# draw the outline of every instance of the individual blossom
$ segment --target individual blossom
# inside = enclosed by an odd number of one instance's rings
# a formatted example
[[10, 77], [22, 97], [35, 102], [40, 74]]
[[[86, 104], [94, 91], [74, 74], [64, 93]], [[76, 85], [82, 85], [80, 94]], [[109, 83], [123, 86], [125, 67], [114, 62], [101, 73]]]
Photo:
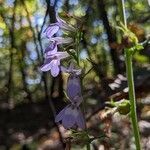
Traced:
[[52, 36], [58, 32], [59, 28], [60, 27], [56, 24], [58, 23], [52, 23], [54, 24], [50, 24], [44, 31], [45, 34], [47, 38], [51, 38]]
[[57, 123], [61, 121], [63, 126], [64, 126], [65, 129], [76, 128], [78, 127], [82, 129], [85, 129], [85, 120], [80, 108], [78, 108], [80, 107], [72, 104], [70, 104], [68, 105], [56, 116], [55, 121]]
[[51, 38], [50, 42], [51, 40], [51, 42], [49, 46], [45, 49], [44, 53], [49, 55], [53, 53], [56, 53], [58, 51], [58, 47], [56, 47], [60, 44], [68, 44], [74, 41], [73, 40], [72, 38], [55, 37], [53, 38]]
[[56, 53], [58, 51], [58, 47], [56, 47], [60, 44], [68, 44], [74, 41], [73, 40], [72, 38], [55, 37], [53, 38], [51, 38], [51, 44], [46, 48], [44, 52], [46, 56], [49, 55]]
[[65, 38], [61, 37], [54, 37], [50, 39], [50, 41], [55, 42], [58, 44], [56, 45], [63, 44], [69, 44], [73, 42], [73, 39], [69, 37]]
[[58, 16], [58, 13], [56, 16], [57, 23], [59, 24], [59, 27], [65, 30], [72, 31], [72, 32], [76, 32], [76, 30], [73, 26], [69, 24]]
[[77, 100], [80, 100], [80, 102], [82, 98], [80, 99], [76, 99], [76, 97], [82, 97], [81, 84], [80, 77], [79, 76], [74, 74], [70, 74], [68, 78], [67, 84], [67, 88], [66, 91], [67, 95], [72, 102], [77, 102]]
[[82, 96], [81, 83], [80, 76], [79, 76], [81, 73], [81, 69], [75, 69], [73, 64], [71, 63], [68, 69], [64, 68], [66, 67], [61, 67], [61, 71], [65, 72], [70, 74], [68, 78], [67, 84], [67, 88], [66, 91], [67, 95], [72, 103], [81, 103], [83, 100]]
[[45, 72], [50, 70], [51, 71], [51, 75], [54, 77], [55, 77], [59, 74], [60, 70], [60, 60], [65, 58], [69, 56], [67, 52], [56, 52], [49, 55], [46, 55], [46, 57], [44, 63], [41, 67], [41, 69], [44, 73]]
[[44, 32], [46, 36], [46, 37], [50, 39], [53, 35], [57, 33], [59, 29], [63, 29], [69, 31], [75, 32], [77, 30], [75, 28], [67, 23], [63, 20], [57, 15], [56, 14], [56, 18], [57, 22], [55, 23], [50, 24], [44, 31]]

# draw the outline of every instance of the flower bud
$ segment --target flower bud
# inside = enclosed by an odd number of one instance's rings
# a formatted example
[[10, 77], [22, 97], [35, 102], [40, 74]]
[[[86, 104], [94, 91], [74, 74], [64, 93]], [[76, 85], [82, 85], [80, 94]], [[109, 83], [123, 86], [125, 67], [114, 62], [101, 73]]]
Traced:
[[122, 115], [127, 115], [130, 111], [130, 104], [129, 100], [124, 100], [124, 101], [120, 103], [117, 107], [118, 112]]

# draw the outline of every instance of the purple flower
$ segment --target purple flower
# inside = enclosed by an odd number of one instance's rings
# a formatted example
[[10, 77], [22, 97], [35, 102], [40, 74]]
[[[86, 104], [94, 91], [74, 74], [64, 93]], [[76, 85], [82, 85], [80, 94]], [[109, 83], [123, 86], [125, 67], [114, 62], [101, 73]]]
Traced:
[[80, 103], [82, 102], [82, 95], [81, 86], [81, 82], [79, 76], [73, 74], [69, 74], [71, 75], [68, 77], [67, 87], [66, 91], [67, 95], [69, 98], [71, 102]]
[[60, 60], [65, 58], [69, 56], [67, 52], [58, 52], [48, 55], [46, 55], [46, 58], [44, 64], [42, 65], [41, 70], [45, 72], [45, 71], [49, 71], [50, 70], [53, 77], [55, 77], [59, 74], [60, 70]]
[[51, 38], [52, 43], [46, 48], [44, 52], [46, 54], [45, 58], [47, 55], [55, 54], [58, 50], [58, 49], [57, 45], [60, 44], [65, 44], [69, 43], [73, 41], [71, 38], [66, 38], [58, 37], [54, 37], [56, 38]]
[[46, 56], [48, 55], [55, 54], [57, 52], [58, 48], [57, 47], [57, 43], [55, 42], [53, 42], [46, 48], [44, 54], [45, 52]]
[[58, 44], [69, 44], [73, 42], [73, 39], [68, 37], [69, 38], [58, 37], [54, 37], [50, 39], [52, 42], [56, 42]]
[[81, 81], [79, 76], [81, 73], [81, 69], [76, 69], [75, 70], [74, 65], [72, 62], [67, 70], [65, 67], [61, 66], [61, 71], [66, 72], [70, 74], [68, 78], [67, 86], [67, 90], [66, 91], [67, 95], [72, 103], [76, 103], [79, 104], [83, 101], [82, 94], [81, 85]]
[[62, 121], [62, 125], [67, 129], [74, 128], [78, 127], [82, 129], [85, 129], [85, 120], [81, 111], [79, 107], [75, 105], [69, 104], [71, 105], [67, 105], [57, 116], [56, 115], [55, 122], [59, 123], [58, 122]]
[[45, 34], [47, 38], [51, 38], [53, 35], [57, 33], [60, 27], [59, 27], [58, 23], [52, 23], [54, 24], [50, 24], [44, 31]]
[[58, 13], [56, 16], [57, 23], [59, 24], [59, 27], [65, 30], [72, 31], [70, 32], [75, 32], [77, 30], [72, 26], [70, 25], [65, 21], [58, 16]]
[[77, 30], [72, 26], [68, 24], [57, 15], [56, 16], [57, 22], [55, 23], [50, 24], [44, 31], [45, 34], [47, 38], [51, 38], [53, 35], [57, 33], [60, 28], [63, 29], [74, 32]]

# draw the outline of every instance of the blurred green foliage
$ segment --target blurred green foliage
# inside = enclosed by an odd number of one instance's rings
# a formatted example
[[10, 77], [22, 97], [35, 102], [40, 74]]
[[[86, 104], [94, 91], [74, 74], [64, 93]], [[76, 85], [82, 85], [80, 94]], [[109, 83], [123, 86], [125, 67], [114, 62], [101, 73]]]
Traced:
[[[28, 101], [28, 96], [31, 92], [33, 102], [39, 99], [43, 99], [44, 94], [43, 89], [42, 78], [42, 74], [39, 70], [40, 65], [42, 64], [43, 50], [48, 44], [48, 40], [45, 39], [42, 34], [43, 30], [47, 26], [52, 19], [48, 17], [44, 20], [45, 12], [46, 14], [47, 5], [46, 1], [39, 1], [31, 0], [21, 1], [17, 0], [13, 1], [10, 0], [6, 1], [0, 1], [0, 79], [1, 83], [0, 85], [1, 101], [7, 101], [8, 93], [15, 103], [24, 101]], [[93, 61], [100, 66], [100, 71], [105, 75], [109, 77], [113, 76], [115, 68], [113, 66], [113, 61], [111, 57], [110, 46], [111, 43], [108, 44], [108, 36], [101, 17], [100, 16], [101, 12], [96, 0], [93, 1], [89, 0], [84, 1], [72, 0], [61, 1], [57, 0], [56, 7], [58, 12], [65, 12], [75, 16], [81, 18], [83, 22], [85, 31], [84, 38], [85, 45], [81, 44], [81, 57], [85, 60], [86, 70], [91, 69], [91, 64], [85, 58], [89, 58]], [[149, 27], [149, 7], [147, 1], [130, 0], [126, 2], [127, 12], [127, 18], [128, 22], [133, 24], [129, 24], [130, 29], [134, 32], [141, 42], [145, 40]], [[109, 21], [111, 29], [112, 28], [114, 36], [118, 40], [114, 43], [116, 49], [117, 49], [116, 53], [119, 53], [120, 57], [122, 57], [123, 52], [117, 52], [123, 50], [116, 44], [121, 41], [120, 36], [121, 33], [115, 28], [119, 21], [121, 21], [120, 16], [121, 16], [119, 7], [120, 3], [119, 1], [110, 0], [110, 1], [105, 2], [105, 10], [107, 14]], [[96, 71], [95, 71], [88, 74], [84, 84], [89, 84], [94, 76], [95, 82], [99, 82], [96, 77], [101, 78]], [[148, 56], [144, 56], [137, 52], [135, 56], [135, 61], [148, 64], [149, 60]], [[48, 80], [49, 84], [51, 82], [50, 75], [47, 75]], [[7, 89], [9, 88], [8, 84], [11, 84], [11, 89]], [[42, 47], [40, 46], [40, 42], [42, 43]], [[39, 39], [39, 33], [41, 37]], [[8, 91], [12, 91], [9, 94]], [[10, 77], [12, 79], [9, 81]], [[42, 28], [43, 24], [44, 28]]]
[[[83, 59], [81, 63], [85, 73], [92, 69], [85, 77], [83, 83], [83, 94], [87, 99], [87, 105], [91, 104], [91, 113], [93, 104], [102, 103], [101, 99], [99, 98], [100, 90], [98, 89], [107, 90], [106, 86], [105, 79], [116, 77], [117, 73], [125, 74], [124, 65], [124, 53], [123, 51], [124, 45], [122, 37], [122, 32], [115, 27], [120, 26], [121, 19], [120, 0], [110, 0], [57, 0], [53, 1], [45, 0], [0, 0], [0, 108], [4, 102], [5, 103], [13, 107], [17, 106], [18, 104], [34, 102], [40, 102], [46, 100], [48, 92], [48, 96], [56, 98], [59, 92], [62, 92], [60, 86], [65, 88], [66, 79], [67, 79], [66, 75], [63, 75], [64, 86], [59, 78], [55, 79], [51, 77], [50, 73], [43, 74], [39, 69], [43, 62], [43, 53], [45, 48], [49, 45], [49, 41], [44, 37], [43, 32], [46, 27], [52, 22], [54, 22], [54, 18], [53, 14], [55, 14], [54, 9], [58, 12], [66, 19], [64, 14], [69, 14], [74, 17], [80, 19], [83, 27], [83, 38], [80, 45], [80, 57]], [[136, 36], [140, 42], [145, 41], [150, 29], [150, 14], [148, 2], [147, 0], [140, 1], [138, 0], [129, 0], [125, 2], [128, 26], [128, 27]], [[149, 47], [147, 46], [142, 50], [137, 52], [134, 56], [134, 62], [137, 70], [141, 67], [150, 65], [150, 56]], [[10, 150], [19, 150], [21, 146], [19, 145], [14, 145]], [[33, 144], [29, 145], [30, 149], [36, 149], [37, 144], [33, 142]], [[92, 93], [90, 98], [87, 98], [89, 93], [92, 88]], [[72, 24], [76, 23], [74, 19], [70, 19]], [[55, 100], [55, 103], [59, 103], [56, 105], [61, 105], [59, 101]], [[49, 5], [54, 1], [54, 7]], [[95, 97], [99, 97], [96, 100]]]

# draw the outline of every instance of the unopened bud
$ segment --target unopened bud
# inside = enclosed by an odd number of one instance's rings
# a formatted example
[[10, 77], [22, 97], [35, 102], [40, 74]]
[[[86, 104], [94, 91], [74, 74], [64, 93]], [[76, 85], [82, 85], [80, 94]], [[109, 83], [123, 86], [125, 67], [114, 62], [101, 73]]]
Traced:
[[130, 104], [129, 100], [125, 100], [119, 104], [117, 108], [118, 112], [122, 115], [127, 115], [130, 111]]

